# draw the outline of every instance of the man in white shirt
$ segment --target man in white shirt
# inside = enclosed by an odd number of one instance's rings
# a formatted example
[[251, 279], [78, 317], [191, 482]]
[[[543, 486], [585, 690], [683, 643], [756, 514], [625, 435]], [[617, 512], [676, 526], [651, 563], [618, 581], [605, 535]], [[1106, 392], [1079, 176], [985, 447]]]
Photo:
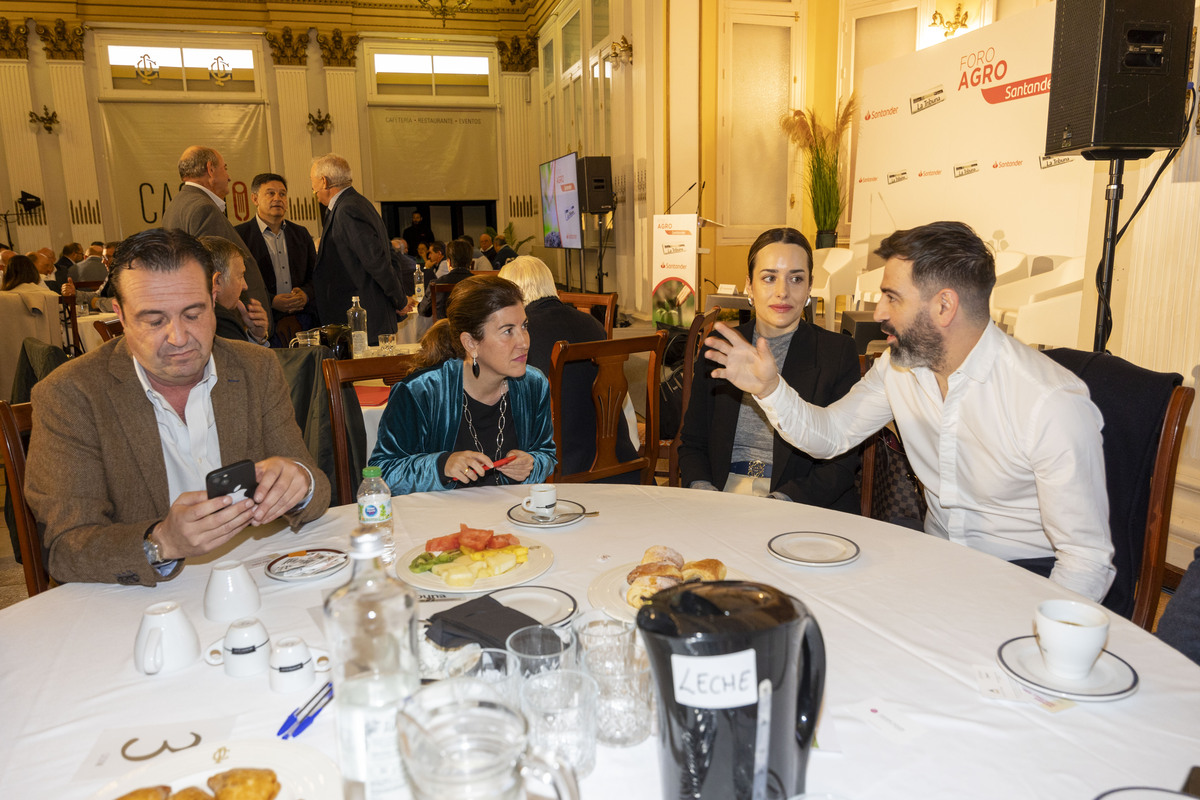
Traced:
[[995, 282], [994, 260], [986, 245], [963, 223], [939, 222], [891, 234], [875, 253], [886, 260], [876, 315], [891, 348], [844, 398], [823, 409], [805, 403], [778, 376], [774, 360], [765, 345], [754, 348], [721, 322], [705, 354], [723, 367], [713, 372], [753, 395], [784, 438], [817, 458], [828, 458], [849, 450], [894, 418], [912, 467], [925, 487], [929, 507], [925, 531], [1023, 565], [1091, 599], [1102, 600], [1114, 578], [1101, 434], [1102, 418], [1083, 383], [1066, 369], [1001, 332], [989, 319], [989, 297]]
[[[50, 575], [57, 580], [150, 585], [177, 576], [185, 558], [207, 554], [250, 525], [263, 525], [283, 516], [295, 528], [323, 514], [329, 503], [329, 483], [304, 445], [278, 359], [271, 351], [247, 343], [215, 338], [211, 257], [198, 240], [178, 230], [151, 229], [131, 236], [118, 249], [111, 277], [125, 334], [62, 366], [32, 389], [33, 423], [27, 464], [26, 495], [40, 527]], [[228, 496], [207, 498], [205, 477], [209, 472], [244, 459], [254, 461], [257, 486], [252, 497], [235, 502]]]

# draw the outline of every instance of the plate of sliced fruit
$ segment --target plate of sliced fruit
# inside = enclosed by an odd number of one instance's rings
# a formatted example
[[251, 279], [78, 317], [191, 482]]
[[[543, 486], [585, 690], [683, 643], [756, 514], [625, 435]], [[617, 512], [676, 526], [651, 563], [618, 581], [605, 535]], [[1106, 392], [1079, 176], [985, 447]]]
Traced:
[[527, 583], [545, 573], [553, 563], [554, 557], [549, 547], [530, 537], [496, 533], [487, 529], [475, 529], [462, 524], [458, 533], [433, 538], [397, 558], [397, 576], [417, 588], [435, 592], [454, 593], [486, 592]]

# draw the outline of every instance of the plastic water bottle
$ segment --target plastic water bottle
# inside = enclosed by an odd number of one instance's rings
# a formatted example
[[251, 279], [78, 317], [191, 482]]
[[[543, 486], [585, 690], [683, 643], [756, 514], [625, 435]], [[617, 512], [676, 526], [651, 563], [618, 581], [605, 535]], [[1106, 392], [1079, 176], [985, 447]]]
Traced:
[[352, 296], [352, 305], [348, 312], [348, 323], [352, 333], [352, 358], [361, 358], [365, 356], [368, 344], [367, 323], [367, 312], [361, 307], [359, 296]]
[[396, 556], [393, 534], [392, 507], [392, 497], [390, 488], [381, 477], [381, 468], [376, 466], [368, 466], [362, 470], [363, 480], [357, 490], [358, 517], [361, 530], [377, 530], [381, 535], [384, 546], [382, 558], [386, 568], [394, 564]]
[[325, 604], [333, 662], [334, 696], [338, 713], [338, 742], [345, 800], [411, 800], [412, 794], [401, 758], [395, 712], [419, 687], [417, 596], [410, 587], [387, 574], [381, 558], [385, 548], [379, 531], [361, 528], [352, 537], [350, 555], [354, 571], [349, 582], [332, 593]]

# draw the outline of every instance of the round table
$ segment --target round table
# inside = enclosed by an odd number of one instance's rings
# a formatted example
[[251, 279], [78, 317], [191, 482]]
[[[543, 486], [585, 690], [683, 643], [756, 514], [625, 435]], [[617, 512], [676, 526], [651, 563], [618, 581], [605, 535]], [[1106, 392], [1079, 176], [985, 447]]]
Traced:
[[[917, 532], [850, 515], [773, 500], [661, 487], [562, 485], [558, 495], [601, 513], [564, 529], [528, 531], [509, 523], [505, 512], [525, 495], [522, 487], [491, 487], [395, 498], [396, 546], [402, 552], [464, 524], [535, 537], [554, 551], [555, 564], [534, 583], [566, 590], [588, 609], [587, 585], [621, 564], [639, 561], [647, 545], [670, 544], [690, 559], [720, 557], [730, 568], [790, 592], [807, 604], [821, 626], [829, 657], [824, 702], [806, 788], [858, 800], [920, 798], [1093, 798], [1104, 790], [1133, 784], [1179, 788], [1200, 751], [1200, 668], [1129, 621], [1113, 618], [1108, 647], [1140, 673], [1140, 689], [1124, 701], [1078, 704], [1054, 713], [1034, 703], [991, 699], [980, 690], [976, 668], [996, 672], [996, 648], [1011, 637], [1030, 634], [1033, 609], [1040, 600], [1074, 594], [996, 558]], [[187, 564], [178, 578], [154, 588], [70, 583], [0, 611], [0, 694], [4, 699], [4, 724], [0, 726], [0, 783], [7, 797], [88, 796], [105, 782], [73, 779], [102, 731], [143, 724], [233, 718], [232, 739], [272, 740], [286, 715], [311, 694], [281, 695], [268, 691], [266, 676], [236, 680], [201, 662], [170, 675], [146, 677], [134, 671], [131, 649], [142, 609], [168, 598], [183, 603], [205, 646], [223, 635], [226, 625], [205, 620], [201, 601], [211, 562], [229, 556], [259, 563], [252, 571], [263, 596], [259, 616], [274, 637], [296, 633], [318, 647], [326, 644], [320, 609], [324, 596], [348, 579], [349, 571], [308, 583], [280, 583], [263, 575], [263, 556], [314, 546], [347, 547], [355, 507], [344, 505], [295, 534], [273, 528], [250, 531], [219, 552]], [[637, 798], [659, 798], [658, 743], [653, 739], [628, 749], [599, 748], [596, 770], [581, 783], [584, 798], [606, 798], [636, 787]], [[857, 562], [834, 568], [801, 567], [776, 560], [766, 552], [770, 537], [794, 529], [846, 535], [862, 548]], [[334, 708], [325, 711], [297, 741], [336, 758]]]

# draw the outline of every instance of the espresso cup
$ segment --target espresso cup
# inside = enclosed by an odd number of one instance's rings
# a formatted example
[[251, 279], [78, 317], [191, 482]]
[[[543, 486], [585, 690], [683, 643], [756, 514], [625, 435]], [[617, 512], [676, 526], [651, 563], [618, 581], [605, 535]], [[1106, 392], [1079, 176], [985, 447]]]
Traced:
[[327, 672], [330, 668], [330, 660], [328, 654], [324, 651], [309, 647], [300, 636], [287, 636], [279, 639], [272, 646], [268, 663], [270, 688], [275, 692], [288, 693], [303, 690], [313, 682], [316, 672]]
[[1060, 677], [1068, 679], [1082, 679], [1087, 677], [1106, 643], [1110, 619], [1104, 611], [1090, 604], [1069, 600], [1057, 599], [1042, 602], [1035, 611], [1035, 629], [1038, 645], [1047, 670]]
[[225, 637], [215, 642], [206, 649], [205, 656], [206, 662], [212, 665], [223, 665], [225, 673], [232, 677], [249, 677], [267, 671], [270, 657], [270, 637], [265, 627], [257, 618], [243, 618], [235, 621], [230, 625]]
[[261, 606], [261, 600], [257, 586], [245, 565], [238, 561], [232, 560], [215, 563], [209, 578], [204, 597], [204, 611], [207, 619], [217, 622], [228, 622], [247, 617], [258, 611]]
[[149, 675], [174, 671], [190, 665], [198, 659], [200, 653], [197, 632], [179, 603], [171, 600], [150, 605], [143, 613], [139, 629], [135, 639], [134, 662], [139, 672]]
[[552, 484], [538, 484], [532, 486], [528, 497], [523, 500], [522, 507], [540, 520], [547, 521], [552, 520], [555, 516], [556, 500], [556, 487]]

